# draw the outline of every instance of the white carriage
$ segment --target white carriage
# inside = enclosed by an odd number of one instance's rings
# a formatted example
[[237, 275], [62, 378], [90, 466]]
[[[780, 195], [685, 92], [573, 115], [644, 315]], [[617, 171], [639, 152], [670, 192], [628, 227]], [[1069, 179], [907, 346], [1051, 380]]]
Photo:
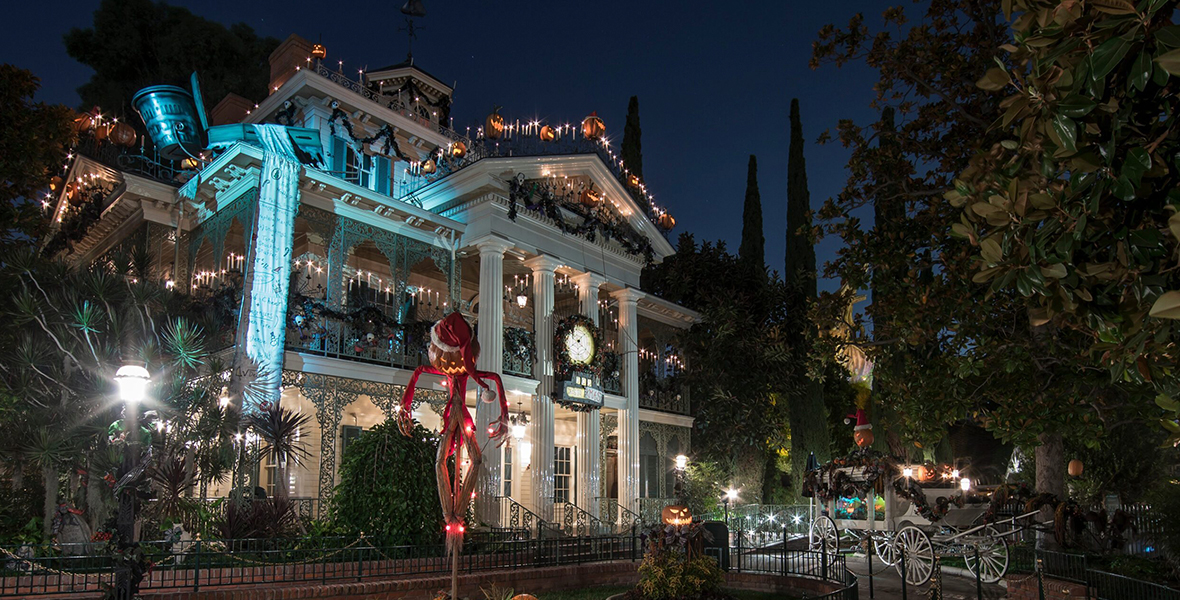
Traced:
[[917, 501], [898, 492], [893, 483], [900, 479], [904, 489], [909, 489], [913, 480], [887, 467], [879, 471], [883, 485], [868, 485], [864, 466], [842, 466], [820, 471], [821, 481], [834, 490], [842, 480], [845, 492], [855, 489], [853, 494], [835, 493], [826, 501], [815, 498], [823, 511], [812, 519], [809, 540], [812, 548], [836, 553], [845, 548], [869, 544], [878, 559], [896, 568], [910, 585], [923, 585], [934, 573], [935, 557], [960, 556], [970, 571], [988, 584], [1000, 580], [1008, 570], [1008, 538], [1018, 530], [1015, 525], [1037, 513], [1029, 513], [990, 523], [983, 522], [989, 503], [986, 490], [977, 489], [970, 493], [961, 489], [958, 481], [950, 478], [932, 477], [921, 482], [918, 488], [928, 507], [938, 507], [942, 498], [946, 510], [924, 517]]

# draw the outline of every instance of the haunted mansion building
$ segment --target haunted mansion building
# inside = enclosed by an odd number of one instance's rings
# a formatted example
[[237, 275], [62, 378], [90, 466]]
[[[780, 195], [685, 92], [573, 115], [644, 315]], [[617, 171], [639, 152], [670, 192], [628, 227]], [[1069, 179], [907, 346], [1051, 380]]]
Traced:
[[[164, 85], [142, 91], [134, 101], [152, 136], [139, 145], [85, 137], [71, 157], [65, 182], [51, 202], [56, 224], [73, 232], [59, 254], [77, 266], [101, 263], [135, 246], [149, 249], [152, 275], [201, 297], [219, 296], [228, 308], [221, 329], [211, 333], [224, 363], [242, 346], [261, 370], [270, 370], [283, 406], [313, 417], [301, 435], [313, 458], [289, 469], [284, 482], [264, 463], [255, 478], [269, 492], [283, 485], [305, 514], [315, 515], [331, 495], [343, 451], [365, 430], [394, 417], [411, 371], [425, 363], [430, 324], [458, 310], [475, 329], [481, 349], [477, 368], [503, 374], [513, 434], [504, 448], [486, 445], [477, 508], [481, 522], [535, 530], [545, 522], [575, 535], [629, 527], [644, 513], [655, 516], [673, 494], [677, 455], [688, 454], [693, 420], [674, 341], [699, 315], [639, 290], [640, 270], [674, 252], [664, 235], [672, 223], [604, 140], [604, 124], [594, 115], [579, 123], [510, 123], [494, 112], [479, 127], [452, 129], [451, 88], [410, 61], [349, 77], [324, 60], [323, 47], [292, 35], [271, 56], [270, 96], [256, 105], [234, 95], [223, 99], [205, 116], [199, 94]], [[438, 429], [446, 397], [441, 378], [422, 377], [413, 416], [428, 429]], [[469, 392], [468, 402], [483, 437], [500, 409]], [[225, 496], [232, 483], [201, 485], [204, 498]], [[194, 115], [175, 108], [187, 102]]]

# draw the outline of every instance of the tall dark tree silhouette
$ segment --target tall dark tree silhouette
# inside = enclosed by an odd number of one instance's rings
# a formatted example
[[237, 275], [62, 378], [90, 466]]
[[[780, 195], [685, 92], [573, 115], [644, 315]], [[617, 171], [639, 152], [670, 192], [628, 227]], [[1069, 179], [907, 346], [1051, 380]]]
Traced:
[[[810, 359], [813, 330], [808, 314], [817, 294], [816, 256], [812, 232], [812, 220], [804, 151], [805, 142], [803, 137], [798, 99], [793, 99], [790, 106], [790, 140], [788, 164], [787, 222], [784, 279], [787, 296], [786, 314], [790, 320], [789, 339], [795, 361], [804, 364]], [[822, 464], [830, 459], [830, 443], [822, 383], [809, 379], [800, 385], [790, 387], [787, 392], [791, 442], [792, 487], [797, 493], [801, 488], [802, 476], [809, 454], [813, 453]]]
[[762, 208], [757, 178], [757, 160], [755, 155], [750, 155], [748, 166], [748, 177], [743, 212], [743, 223], [741, 240], [739, 248], [739, 259], [748, 272], [760, 277], [765, 274], [765, 240], [763, 230]]
[[639, 109], [638, 96], [632, 96], [629, 101], [621, 150], [621, 155], [625, 168], [638, 177], [643, 179], [643, 166]]

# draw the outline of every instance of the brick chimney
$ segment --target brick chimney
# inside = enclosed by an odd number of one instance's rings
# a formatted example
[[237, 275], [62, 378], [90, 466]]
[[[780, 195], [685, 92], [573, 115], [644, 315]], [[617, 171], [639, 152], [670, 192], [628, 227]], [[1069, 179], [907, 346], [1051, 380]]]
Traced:
[[210, 124], [214, 126], [220, 125], [241, 123], [244, 120], [248, 112], [253, 108], [254, 104], [249, 100], [239, 95], [233, 93], [229, 93], [214, 107], [210, 113]]
[[296, 67], [306, 68], [308, 64], [307, 59], [311, 54], [313, 43], [295, 34], [291, 34], [269, 55], [270, 71], [270, 81], [267, 94], [274, 92], [276, 87], [282, 86], [296, 71]]

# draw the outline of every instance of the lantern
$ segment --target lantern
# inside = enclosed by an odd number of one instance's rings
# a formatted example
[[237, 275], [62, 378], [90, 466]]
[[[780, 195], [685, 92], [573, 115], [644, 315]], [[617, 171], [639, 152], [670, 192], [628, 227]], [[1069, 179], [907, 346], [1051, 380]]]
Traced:
[[[448, 351], [432, 343], [431, 343], [428, 350], [428, 354], [431, 365], [447, 375], [457, 375], [465, 372], [465, 367], [462, 352], [461, 350]], [[477, 360], [480, 348], [477, 340], [473, 339], [470, 344], [470, 349], [473, 355], [473, 359]]]
[[596, 112], [593, 112], [582, 121], [582, 132], [584, 137], [592, 140], [596, 140], [602, 137], [605, 133], [605, 126], [602, 120], [596, 114]]
[[487, 139], [496, 140], [502, 137], [504, 130], [504, 118], [498, 113], [499, 107], [496, 107], [491, 114], [488, 115], [485, 122], [484, 134]]
[[435, 173], [437, 169], [437, 165], [433, 159], [428, 159], [421, 164], [421, 172], [424, 174], [431, 174]]
[[[866, 429], [862, 430], [858, 430], [854, 431], [854, 441], [859, 448], [865, 448], [871, 445], [874, 441], [874, 436], [871, 429]], [[661, 220], [667, 214], [661, 216]], [[674, 219], [672, 223], [674, 224]]]
[[692, 523], [692, 515], [687, 507], [679, 505], [671, 505], [663, 508], [661, 512], [662, 522], [668, 525], [686, 525]]
[[638, 176], [634, 174], [630, 174], [627, 179], [628, 184], [632, 187], [638, 188], [640, 185], [640, 180]]
[[73, 123], [74, 130], [79, 133], [88, 131], [94, 127], [94, 118], [92, 114], [83, 112], [78, 114]]
[[1081, 460], [1077, 459], [1072, 459], [1068, 464], [1068, 472], [1070, 476], [1075, 477], [1079, 477], [1083, 472], [1083, 464]]
[[467, 151], [467, 147], [464, 143], [460, 141], [452, 144], [450, 152], [453, 158], [462, 158], [466, 155]]
[[587, 207], [595, 207], [601, 199], [598, 193], [591, 189], [585, 189], [580, 196], [580, 202]]
[[107, 126], [108, 136], [111, 142], [117, 145], [128, 147], [133, 146], [136, 140], [136, 134], [134, 129], [129, 125], [125, 123], [115, 121]]
[[657, 224], [662, 230], [669, 231], [675, 227], [676, 221], [669, 213], [662, 213], [657, 220]]
[[545, 125], [538, 131], [538, 135], [541, 141], [547, 142], [554, 141], [556, 137], [556, 133], [553, 127], [549, 125]]
[[314, 59], [321, 60], [326, 57], [326, 47], [321, 44], [317, 43], [312, 46], [311, 55]]

